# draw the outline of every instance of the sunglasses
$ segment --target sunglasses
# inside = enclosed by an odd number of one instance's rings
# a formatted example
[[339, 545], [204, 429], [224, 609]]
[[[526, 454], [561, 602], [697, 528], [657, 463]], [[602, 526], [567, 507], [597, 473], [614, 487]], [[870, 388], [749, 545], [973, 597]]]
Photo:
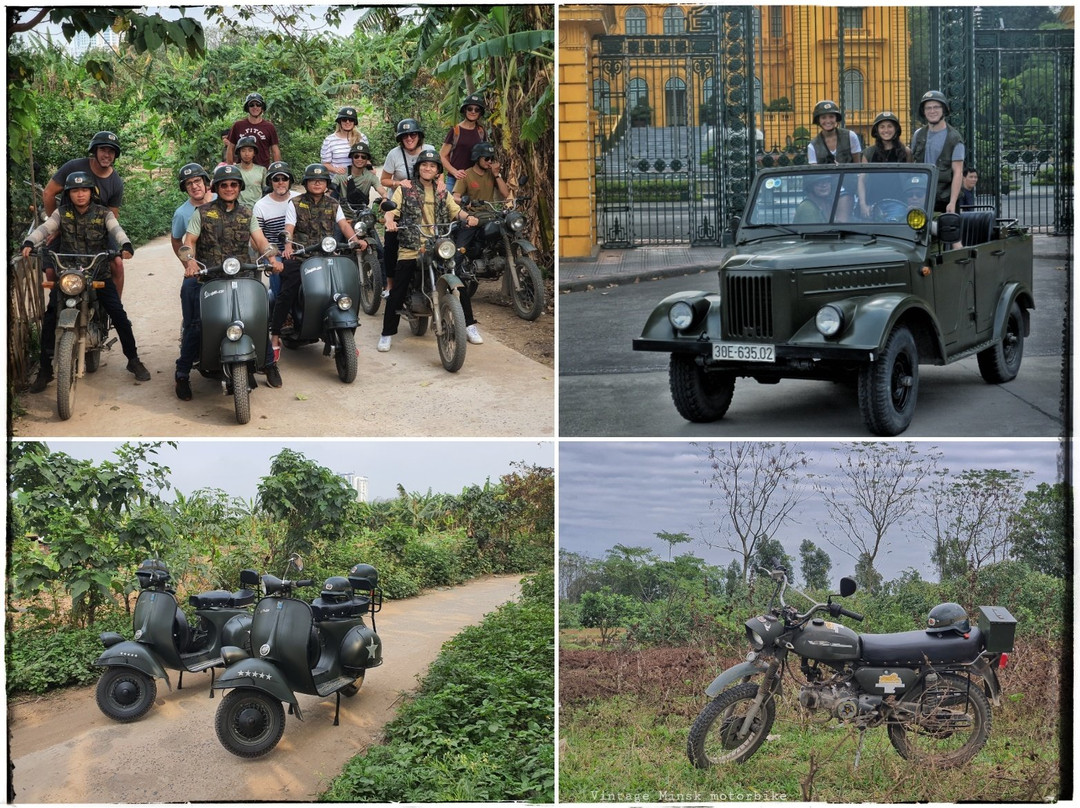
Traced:
[[417, 133], [405, 133], [407, 134], [403, 135], [403, 139], [406, 138], [419, 138], [419, 134]]
[[279, 175], [271, 178], [271, 182], [277, 183], [278, 182], [290, 182], [289, 177], [283, 175]]
[[251, 102], [248, 104], [248, 108], [255, 107], [263, 108], [265, 106], [261, 103], [257, 102]]
[[466, 112], [482, 112], [481, 108], [477, 106], [466, 106], [465, 109]]
[[235, 181], [223, 181], [218, 183], [218, 188], [240, 188], [240, 183]]

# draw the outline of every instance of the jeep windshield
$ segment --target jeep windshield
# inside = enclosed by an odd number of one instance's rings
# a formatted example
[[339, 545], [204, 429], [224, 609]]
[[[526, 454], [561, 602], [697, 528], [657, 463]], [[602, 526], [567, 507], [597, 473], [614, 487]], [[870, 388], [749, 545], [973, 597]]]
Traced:
[[[850, 231], [852, 226], [871, 224], [875, 226], [870, 232], [909, 237], [914, 234], [906, 221], [909, 210], [919, 209], [929, 214], [934, 177], [930, 166], [909, 164], [858, 164], [838, 166], [808, 166], [763, 170], [758, 174], [753, 197], [743, 220], [742, 228], [774, 228], [785, 234], [825, 231], [835, 224], [842, 231]], [[878, 225], [896, 225], [896, 231], [879, 229]], [[743, 237], [758, 238], [762, 233], [746, 233]]]

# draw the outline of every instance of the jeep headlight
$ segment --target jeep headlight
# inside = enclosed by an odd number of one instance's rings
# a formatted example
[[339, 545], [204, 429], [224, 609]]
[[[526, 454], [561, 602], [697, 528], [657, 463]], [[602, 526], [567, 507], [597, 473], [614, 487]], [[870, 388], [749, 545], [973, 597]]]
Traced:
[[678, 301], [671, 306], [668, 315], [669, 321], [676, 330], [682, 331], [690, 327], [694, 318], [694, 314], [693, 309], [690, 304], [684, 301]]
[[236, 274], [240, 271], [241, 263], [239, 259], [235, 257], [229, 257], [223, 262], [222, 267], [224, 273], [231, 276]]
[[841, 331], [844, 325], [844, 316], [842, 311], [838, 307], [831, 305], [826, 305], [818, 310], [815, 319], [815, 324], [819, 332], [826, 337], [832, 337]]
[[86, 287], [85, 277], [81, 273], [73, 272], [61, 276], [59, 283], [61, 291], [66, 295], [75, 296], [82, 294]]
[[226, 337], [231, 341], [235, 342], [240, 340], [244, 333], [244, 328], [243, 323], [239, 321], [235, 321], [228, 326], [226, 330]]
[[456, 245], [449, 239], [443, 239], [439, 240], [436, 246], [436, 252], [439, 257], [444, 260], [450, 260], [454, 258], [457, 251]]
[[921, 230], [926, 226], [927, 222], [926, 212], [920, 208], [913, 208], [907, 212], [906, 219], [908, 226], [917, 231]]
[[321, 244], [320, 245], [323, 252], [328, 253], [333, 253], [337, 248], [337, 240], [331, 236], [327, 236], [321, 240]]
[[343, 311], [351, 310], [352, 306], [352, 298], [347, 295], [341, 294], [336, 297], [336, 304], [339, 309]]
[[519, 233], [525, 228], [525, 218], [520, 212], [512, 212], [506, 216], [505, 222], [506, 227], [514, 233]]

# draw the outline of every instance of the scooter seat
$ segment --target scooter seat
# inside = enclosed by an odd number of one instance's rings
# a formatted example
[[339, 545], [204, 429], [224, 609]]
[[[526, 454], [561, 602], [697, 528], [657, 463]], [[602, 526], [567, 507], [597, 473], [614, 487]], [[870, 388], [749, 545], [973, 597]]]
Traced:
[[355, 618], [361, 616], [367, 611], [370, 601], [367, 597], [354, 597], [345, 601], [327, 601], [320, 597], [315, 599], [311, 604], [315, 621], [320, 622], [326, 620]]
[[233, 605], [233, 593], [226, 591], [216, 590], [189, 596], [189, 604], [197, 609], [212, 608], [220, 608]]
[[967, 636], [952, 632], [937, 634], [924, 631], [913, 631], [878, 635], [864, 634], [860, 636], [863, 662], [870, 665], [916, 666], [922, 664], [926, 658], [933, 664], [969, 662], [975, 659], [983, 649], [983, 639], [978, 627], [972, 627]]

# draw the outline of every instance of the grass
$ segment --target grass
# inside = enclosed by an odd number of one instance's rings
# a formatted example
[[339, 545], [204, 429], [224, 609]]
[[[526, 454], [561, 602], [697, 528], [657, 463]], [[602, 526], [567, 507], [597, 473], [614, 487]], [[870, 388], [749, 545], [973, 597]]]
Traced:
[[1030, 669], [1014, 673], [999, 707], [994, 707], [990, 740], [970, 763], [958, 770], [938, 774], [902, 759], [891, 746], [884, 726], [865, 732], [859, 766], [854, 765], [859, 743], [859, 732], [833, 721], [822, 722], [798, 708], [798, 688], [788, 680], [769, 741], [748, 761], [704, 770], [693, 769], [686, 756], [689, 725], [708, 701], [703, 691], [709, 679], [665, 682], [651, 687], [633, 676], [634, 662], [621, 668], [619, 693], [594, 698], [563, 703], [560, 710], [560, 802], [703, 802], [775, 800], [808, 800], [830, 802], [872, 802], [1043, 801], [1058, 798], [1061, 787], [1060, 721], [1054, 693], [1030, 691], [1043, 687], [1037, 677], [1038, 661], [1032, 658]]

